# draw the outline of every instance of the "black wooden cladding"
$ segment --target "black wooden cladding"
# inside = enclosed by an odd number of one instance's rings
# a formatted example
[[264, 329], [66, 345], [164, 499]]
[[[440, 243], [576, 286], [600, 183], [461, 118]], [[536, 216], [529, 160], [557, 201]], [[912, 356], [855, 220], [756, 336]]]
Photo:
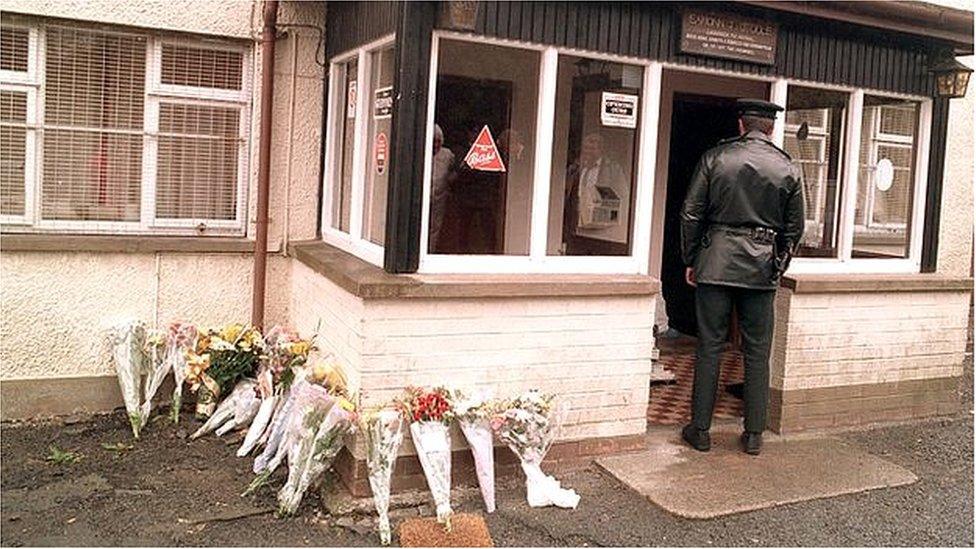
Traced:
[[376, 40], [393, 33], [395, 29], [397, 11], [399, 2], [392, 0], [357, 2], [329, 1], [326, 5], [326, 53], [329, 58]]
[[[861, 27], [738, 6], [735, 12], [776, 21], [780, 24], [775, 64], [770, 66], [738, 61], [683, 54], [678, 51], [681, 22], [680, 6], [672, 3], [641, 2], [508, 2], [501, 0], [481, 0], [478, 6], [475, 34], [655, 60], [742, 73], [784, 77], [921, 95], [931, 95], [933, 82], [928, 70], [927, 53], [931, 46], [912, 39]], [[721, 11], [726, 4], [695, 3], [695, 7], [703, 7]]]
[[942, 195], [945, 161], [945, 150], [947, 134], [949, 111], [949, 99], [940, 98], [933, 101], [932, 108], [931, 142], [929, 158], [929, 165], [920, 169], [928, 169], [922, 243], [921, 271], [927, 273], [935, 272], [937, 267], [940, 221], [941, 215]]

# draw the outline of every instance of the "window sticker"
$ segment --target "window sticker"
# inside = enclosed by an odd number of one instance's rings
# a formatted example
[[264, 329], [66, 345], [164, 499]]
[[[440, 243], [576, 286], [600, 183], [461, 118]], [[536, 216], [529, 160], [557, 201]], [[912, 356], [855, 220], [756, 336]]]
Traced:
[[602, 92], [601, 111], [601, 123], [606, 126], [620, 127], [634, 129], [637, 125], [637, 111], [638, 95], [623, 94], [608, 92]]
[[879, 191], [885, 192], [891, 189], [894, 179], [894, 166], [891, 160], [887, 158], [883, 158], [877, 162], [875, 173], [875, 182], [876, 186]]
[[391, 118], [392, 114], [393, 101], [392, 86], [385, 87], [379, 88], [374, 92], [374, 120], [384, 119]]
[[480, 171], [499, 172], [504, 173], [506, 170], [494, 140], [488, 126], [485, 125], [472, 145], [465, 157], [464, 161], [471, 169]]
[[388, 139], [386, 133], [381, 132], [376, 135], [374, 142], [374, 162], [377, 175], [385, 175], [388, 159]]
[[347, 118], [354, 119], [356, 116], [357, 105], [358, 85], [356, 80], [351, 80], [348, 85], [347, 98]]

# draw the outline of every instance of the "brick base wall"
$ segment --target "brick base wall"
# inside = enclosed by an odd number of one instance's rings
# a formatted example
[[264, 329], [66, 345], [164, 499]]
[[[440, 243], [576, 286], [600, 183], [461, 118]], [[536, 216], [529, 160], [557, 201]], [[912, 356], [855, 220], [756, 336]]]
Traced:
[[[543, 465], [545, 471], [561, 473], [586, 467], [595, 457], [608, 454], [637, 451], [646, 447], [645, 435], [629, 435], [619, 437], [595, 438], [577, 441], [556, 442], [550, 450]], [[348, 491], [355, 497], [369, 497], [371, 493], [368, 482], [368, 470], [364, 459], [357, 459], [345, 448], [336, 460], [335, 468]], [[427, 485], [419, 460], [415, 455], [399, 456], [394, 472], [391, 488], [393, 493], [415, 490], [427, 490]], [[477, 486], [477, 480], [472, 453], [467, 449], [452, 452], [452, 486]], [[496, 478], [504, 478], [520, 474], [518, 460], [507, 447], [495, 446], [495, 466]]]
[[914, 419], [958, 413], [962, 408], [958, 391], [962, 377], [945, 377], [932, 379], [912, 380], [874, 384], [866, 384], [791, 390], [771, 389], [769, 427], [779, 433], [825, 428], [841, 427], [889, 421]]

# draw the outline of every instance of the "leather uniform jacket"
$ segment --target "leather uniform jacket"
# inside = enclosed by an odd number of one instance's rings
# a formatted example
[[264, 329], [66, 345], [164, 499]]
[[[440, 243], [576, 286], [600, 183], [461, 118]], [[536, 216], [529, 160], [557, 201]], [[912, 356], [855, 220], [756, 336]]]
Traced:
[[685, 264], [694, 268], [696, 282], [756, 289], [775, 289], [781, 273], [774, 264], [778, 256], [787, 260], [800, 241], [804, 226], [804, 194], [800, 171], [788, 154], [775, 146], [763, 132], [752, 131], [744, 135], [722, 141], [703, 155], [696, 168], [681, 213], [682, 258]]

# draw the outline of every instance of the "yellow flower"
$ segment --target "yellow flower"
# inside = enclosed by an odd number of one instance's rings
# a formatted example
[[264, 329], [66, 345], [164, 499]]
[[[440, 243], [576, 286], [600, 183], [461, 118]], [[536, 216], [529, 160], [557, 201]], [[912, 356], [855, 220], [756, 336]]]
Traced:
[[338, 402], [339, 406], [344, 410], [350, 412], [355, 412], [355, 404], [349, 400], [343, 397], [339, 397]]
[[220, 330], [219, 334], [221, 338], [231, 343], [235, 342], [244, 330], [244, 326], [239, 323], [232, 323], [234, 324], [229, 324]]
[[311, 367], [311, 380], [327, 388], [330, 393], [341, 395], [345, 394], [347, 382], [344, 374], [340, 366], [334, 363], [330, 364], [318, 362]]
[[196, 352], [201, 353], [209, 348], [210, 344], [210, 336], [202, 336], [198, 338], [196, 346]]
[[303, 340], [292, 343], [288, 345], [288, 352], [293, 355], [300, 356], [305, 356], [309, 353], [310, 349], [310, 342]]

